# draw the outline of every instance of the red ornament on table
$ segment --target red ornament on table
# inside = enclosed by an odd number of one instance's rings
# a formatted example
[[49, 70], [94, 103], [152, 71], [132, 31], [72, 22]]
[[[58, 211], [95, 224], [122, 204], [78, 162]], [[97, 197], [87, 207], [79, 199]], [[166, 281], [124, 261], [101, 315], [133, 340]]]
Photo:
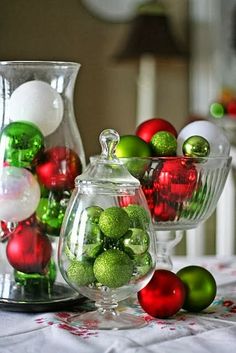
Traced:
[[159, 165], [155, 171], [154, 170], [155, 176], [154, 187], [156, 188], [157, 192], [161, 198], [170, 202], [182, 202], [186, 200], [191, 198], [196, 186], [197, 178], [197, 173], [196, 169], [194, 165], [185, 161], [182, 157], [178, 158], [169, 159], [163, 162], [163, 165], [160, 169]]
[[81, 174], [82, 170], [82, 165], [80, 160], [77, 154], [72, 150], [66, 147], [62, 146], [56, 146], [58, 147], [53, 147], [45, 151], [43, 155], [41, 160], [36, 167], [36, 171], [39, 181], [47, 188], [52, 190], [74, 189], [74, 180], [77, 175]]
[[160, 269], [155, 271], [153, 276], [151, 280], [143, 289], [138, 292], [138, 299], [141, 306], [145, 312], [154, 317], [159, 318], [167, 318], [172, 316], [178, 312], [182, 308], [185, 298], [186, 293], [185, 291], [185, 287], [181, 280], [172, 272], [164, 269]]
[[136, 130], [136, 135], [138, 136], [148, 143], [149, 143], [151, 139], [154, 134], [160, 131], [167, 131], [171, 133], [176, 137], [177, 137], [177, 132], [175, 128], [171, 123], [164, 119], [158, 118], [154, 118], [145, 121], [138, 126]]
[[6, 249], [6, 253], [8, 261], [15, 270], [20, 271], [26, 273], [38, 273], [43, 274], [44, 270], [46, 267], [51, 257], [52, 253], [52, 248], [51, 243], [49, 239], [46, 235], [42, 234], [40, 228], [22, 224], [17, 227], [15, 231], [11, 235], [8, 241]]

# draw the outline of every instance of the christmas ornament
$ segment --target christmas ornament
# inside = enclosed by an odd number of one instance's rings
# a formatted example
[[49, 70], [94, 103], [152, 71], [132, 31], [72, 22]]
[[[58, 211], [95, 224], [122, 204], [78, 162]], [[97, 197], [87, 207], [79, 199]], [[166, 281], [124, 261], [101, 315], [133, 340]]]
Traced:
[[183, 309], [193, 312], [198, 312], [206, 308], [211, 304], [215, 297], [217, 288], [215, 280], [211, 273], [206, 269], [200, 266], [196, 266], [192, 265], [193, 266], [188, 266], [181, 269], [177, 272], [177, 276], [181, 279], [184, 284], [186, 288], [186, 295], [185, 300], [183, 305]]
[[137, 280], [148, 274], [151, 270], [152, 272], [153, 266], [154, 264], [151, 256], [149, 252], [144, 253], [146, 254], [140, 255], [136, 255], [133, 257], [134, 269], [134, 275], [133, 275], [135, 278]]
[[206, 139], [210, 145], [210, 152], [209, 156], [214, 156], [212, 157], [221, 156], [228, 156], [230, 151], [230, 144], [222, 129], [215, 124], [211, 122], [201, 120], [203, 121], [196, 121], [189, 124], [184, 127], [180, 132], [177, 139], [177, 155], [183, 155], [183, 144], [189, 137], [194, 136], [200, 136]]
[[147, 170], [148, 170], [151, 163], [151, 160], [147, 157], [148, 158], [140, 157], [133, 157], [129, 158], [125, 158], [121, 159], [130, 173], [136, 178], [140, 180], [144, 175]]
[[15, 89], [10, 98], [9, 103], [9, 115], [11, 121], [29, 121], [35, 124], [42, 132], [44, 136], [48, 136], [56, 130], [60, 124], [62, 120], [63, 114], [63, 101], [59, 93], [54, 89], [47, 83], [42, 81], [35, 80], [24, 83]]
[[103, 209], [99, 206], [94, 205], [94, 206], [87, 207], [84, 211], [85, 212], [88, 219], [93, 223], [98, 223], [99, 221], [100, 216], [103, 211]]
[[228, 115], [231, 117], [235, 118], [236, 116], [236, 99], [232, 99], [231, 102], [230, 100], [226, 106], [226, 110]]
[[169, 159], [163, 162], [162, 167], [158, 166], [154, 172], [154, 186], [159, 196], [163, 199], [169, 202], [183, 202], [183, 201], [191, 198], [194, 191], [197, 180], [197, 170], [193, 164], [180, 157], [180, 158]]
[[139, 137], [135, 135], [125, 135], [120, 137], [120, 140], [116, 148], [116, 152], [115, 153], [118, 158], [131, 157], [150, 157], [151, 155], [151, 150], [149, 145]]
[[183, 144], [183, 154], [188, 157], [206, 157], [209, 155], [210, 151], [210, 145], [207, 140], [203, 137], [202, 136], [194, 135], [195, 136], [190, 136]]
[[164, 201], [159, 201], [154, 205], [153, 212], [153, 217], [156, 222], [161, 222], [172, 221], [175, 219], [176, 215], [177, 214], [176, 209], [173, 205], [168, 202]]
[[127, 231], [129, 228], [130, 224], [130, 220], [128, 215], [126, 211], [119, 207], [117, 207], [113, 206], [115, 207], [110, 207], [104, 210], [101, 214], [99, 220], [99, 224], [100, 228], [104, 234], [108, 237], [115, 238], [113, 239], [118, 239], [124, 235]]
[[27, 273], [45, 273], [45, 269], [50, 259], [52, 254], [52, 250], [51, 243], [48, 237], [42, 233], [40, 229], [37, 226], [35, 227], [24, 225], [18, 227], [12, 234], [7, 244], [6, 251], [7, 259], [11, 265], [15, 270]]
[[86, 221], [84, 237], [83, 251], [83, 255], [84, 257], [93, 258], [97, 257], [102, 251], [103, 250], [104, 236], [98, 224], [93, 222], [90, 219]]
[[39, 224], [47, 234], [57, 236], [59, 236], [60, 230], [65, 213], [66, 208], [66, 204], [64, 204], [61, 202], [56, 200], [55, 195], [51, 192], [48, 198], [41, 198], [39, 202], [38, 206], [36, 210], [36, 217]]
[[145, 208], [139, 205], [133, 204], [131, 204], [126, 207], [124, 207], [124, 209], [127, 213], [129, 215], [130, 221], [130, 227], [134, 228], [138, 228], [145, 229], [147, 225], [148, 225], [150, 221], [150, 217], [149, 214]]
[[210, 105], [210, 112], [212, 116], [213, 117], [217, 119], [222, 118], [224, 116], [225, 112], [225, 110], [224, 105], [218, 102], [215, 102]]
[[150, 143], [153, 153], [154, 156], [174, 156], [176, 155], [177, 145], [177, 141], [175, 136], [171, 133], [167, 131], [160, 131], [158, 132], [152, 136]]
[[[186, 218], [193, 219], [194, 215], [198, 215], [201, 210], [204, 211], [204, 209], [208, 207], [207, 206], [209, 199], [211, 196], [211, 194], [207, 193], [207, 183], [202, 187], [201, 185], [195, 190], [191, 199], [186, 203], [182, 212], [182, 216]], [[204, 207], [202, 206], [205, 205]]]
[[136, 130], [136, 135], [138, 136], [148, 143], [150, 142], [153, 135], [160, 131], [167, 131], [171, 133], [176, 137], [177, 137], [177, 132], [175, 128], [171, 123], [164, 119], [158, 118], [154, 118], [145, 121], [138, 126]]
[[182, 308], [185, 298], [185, 287], [183, 283], [180, 278], [170, 271], [162, 269], [155, 271], [153, 276], [149, 283], [142, 289], [138, 293], [138, 299], [140, 304], [144, 311], [145, 311], [150, 315], [157, 318], [166, 318], [170, 317], [178, 312]]
[[12, 122], [5, 127], [2, 131], [0, 135], [0, 148], [4, 153], [4, 159], [10, 166], [30, 168], [37, 162], [37, 158], [42, 151], [44, 147], [44, 138], [41, 132], [34, 124], [27, 122]]
[[79, 261], [75, 260], [70, 263], [70, 264], [67, 270], [67, 274], [68, 278], [72, 283], [73, 284], [77, 286], [84, 286], [90, 284], [91, 284], [96, 280], [94, 275], [93, 268], [93, 264], [87, 261]]
[[135, 255], [141, 255], [145, 253], [148, 250], [150, 241], [149, 236], [147, 232], [141, 229], [137, 228], [130, 228], [126, 233], [121, 239], [123, 245], [124, 251], [132, 257]]
[[44, 186], [50, 190], [62, 190], [64, 189], [69, 190], [74, 188], [74, 180], [76, 176], [80, 174], [82, 170], [81, 162], [77, 154], [72, 150], [66, 147], [62, 146], [57, 146], [49, 149], [44, 152], [41, 159], [36, 167], [36, 171], [38, 179]]
[[133, 271], [133, 263], [129, 256], [125, 253], [117, 249], [112, 249], [104, 252], [95, 259], [93, 270], [96, 278], [98, 282], [105, 286], [112, 288], [117, 288], [122, 286], [128, 283], [132, 277]]
[[5, 166], [0, 171], [0, 219], [7, 222], [18, 222], [23, 220], [31, 216], [35, 211], [38, 205], [40, 198], [40, 188], [38, 183], [34, 177], [31, 172], [23, 168], [11, 167]]

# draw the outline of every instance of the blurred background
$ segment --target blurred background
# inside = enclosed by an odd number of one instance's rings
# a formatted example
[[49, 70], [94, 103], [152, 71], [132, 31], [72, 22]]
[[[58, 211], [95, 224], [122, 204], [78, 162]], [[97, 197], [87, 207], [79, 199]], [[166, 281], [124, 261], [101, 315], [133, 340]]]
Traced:
[[[235, 0], [167, 0], [151, 2], [154, 7], [148, 7], [149, 1], [111, 0], [1, 0], [0, 19], [0, 60], [45, 60], [72, 61], [80, 63], [81, 67], [76, 84], [74, 103], [76, 117], [87, 159], [92, 155], [100, 152], [98, 137], [103, 128], [114, 128], [121, 134], [133, 134], [140, 121], [155, 117], [160, 117], [170, 121], [178, 131], [188, 122], [195, 119], [208, 117], [210, 104], [226, 91], [236, 88], [235, 41]], [[133, 55], [127, 51], [126, 45], [129, 39], [137, 17], [143, 14], [153, 16], [164, 16], [166, 20], [163, 34], [169, 32], [175, 48], [173, 52], [168, 50], [167, 40], [162, 43], [157, 42], [150, 51], [142, 49]], [[142, 41], [155, 43], [155, 34], [151, 28]], [[214, 222], [209, 222], [209, 227], [214, 229]], [[207, 240], [211, 250], [213, 240]], [[231, 140], [232, 144], [236, 138], [233, 133]]]

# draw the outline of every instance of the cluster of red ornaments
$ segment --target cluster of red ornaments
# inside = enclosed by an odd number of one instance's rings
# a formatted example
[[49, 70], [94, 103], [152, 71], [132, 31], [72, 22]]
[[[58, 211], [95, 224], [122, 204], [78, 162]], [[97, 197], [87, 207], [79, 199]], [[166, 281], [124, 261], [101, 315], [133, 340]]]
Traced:
[[[189, 160], [182, 156], [171, 155], [169, 156], [163, 153], [157, 160], [155, 170], [151, 164], [146, 166], [145, 172], [140, 179], [139, 177], [145, 195], [154, 221], [159, 221], [163, 222], [172, 221], [178, 218], [178, 212], [181, 208], [180, 204], [190, 199], [191, 199], [196, 188], [197, 180], [197, 171], [193, 163]], [[127, 152], [130, 148], [127, 144], [136, 145], [135, 155], [129, 157], [149, 157], [149, 154], [143, 154], [143, 148], [138, 139], [142, 140], [148, 145], [155, 135], [156, 136], [161, 132], [165, 132], [171, 135], [174, 142], [177, 136], [177, 132], [174, 126], [166, 120], [158, 118], [153, 118], [142, 123], [138, 126], [134, 135], [129, 135], [129, 142], [127, 136], [126, 137], [127, 143], [122, 142], [123, 137], [121, 135], [121, 146], [118, 145], [118, 157], [127, 157]], [[166, 148], [166, 144], [164, 140], [162, 147], [164, 149]], [[175, 151], [175, 144], [172, 150]], [[160, 146], [162, 142], [160, 137]], [[156, 155], [151, 154], [152, 157]]]

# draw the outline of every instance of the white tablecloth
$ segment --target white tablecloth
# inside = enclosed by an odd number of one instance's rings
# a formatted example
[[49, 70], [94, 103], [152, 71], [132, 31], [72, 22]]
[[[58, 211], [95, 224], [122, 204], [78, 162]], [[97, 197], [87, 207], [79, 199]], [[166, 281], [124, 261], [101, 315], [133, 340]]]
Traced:
[[[153, 353], [165, 353], [169, 352], [194, 353], [230, 353], [236, 352], [236, 258], [228, 259], [204, 258], [198, 259], [174, 258], [174, 271], [187, 265], [194, 264], [199, 264], [208, 268], [214, 276], [218, 284], [217, 296], [213, 304], [206, 310], [198, 314], [192, 314], [181, 311], [170, 319], [154, 319], [150, 317], [136, 304], [130, 305], [127, 310], [143, 316], [147, 319], [148, 325], [142, 328], [116, 331], [89, 330], [79, 327], [69, 326], [60, 319], [67, 315], [71, 315], [71, 312], [49, 313], [17, 313], [0, 311], [0, 353], [35, 353], [39, 352], [52, 353]], [[121, 303], [123, 308], [125, 303]]]

